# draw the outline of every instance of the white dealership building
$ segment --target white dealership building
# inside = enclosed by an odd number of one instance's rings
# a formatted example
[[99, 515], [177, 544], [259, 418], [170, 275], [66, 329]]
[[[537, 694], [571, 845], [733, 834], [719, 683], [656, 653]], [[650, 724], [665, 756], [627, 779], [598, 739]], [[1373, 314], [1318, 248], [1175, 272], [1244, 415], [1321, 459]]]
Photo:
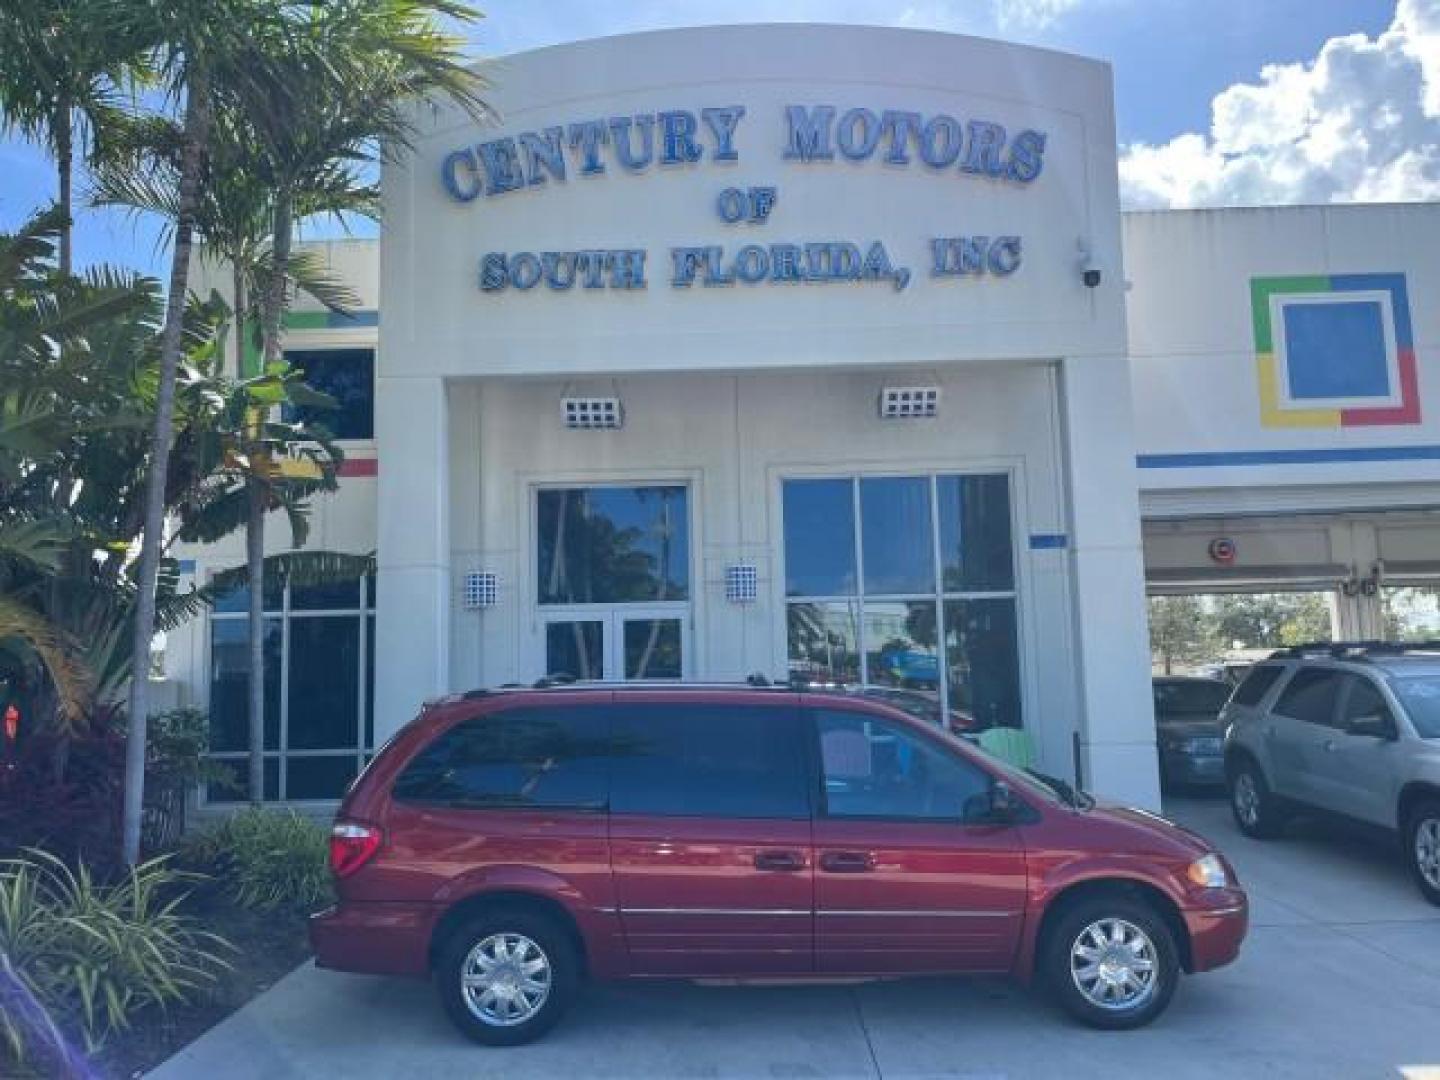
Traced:
[[[1440, 211], [1421, 205], [1120, 214], [1111, 70], [1095, 60], [953, 35], [851, 27], [782, 25], [669, 31], [584, 42], [507, 57], [487, 67], [496, 117], [483, 123], [449, 106], [421, 109], [413, 152], [385, 170], [382, 238], [316, 246], [362, 300], [345, 316], [300, 301], [288, 324], [287, 353], [342, 404], [328, 419], [348, 452], [340, 491], [317, 504], [310, 547], [378, 554], [377, 578], [352, 586], [276, 590], [268, 619], [267, 797], [298, 803], [334, 799], [371, 750], [436, 694], [560, 675], [591, 679], [815, 680], [908, 688], [974, 725], [1024, 728], [1041, 767], [1115, 798], [1158, 804], [1145, 591], [1245, 588], [1324, 588], [1347, 636], [1376, 636], [1383, 589], [1440, 570], [1440, 383], [1431, 369], [1440, 339]], [[169, 636], [165, 662], [182, 700], [210, 708], [218, 755], [243, 756], [246, 662], [243, 598]], [[195, 582], [244, 560], [240, 536], [180, 553]], [[289, 531], [278, 521], [268, 538], [281, 551]]]

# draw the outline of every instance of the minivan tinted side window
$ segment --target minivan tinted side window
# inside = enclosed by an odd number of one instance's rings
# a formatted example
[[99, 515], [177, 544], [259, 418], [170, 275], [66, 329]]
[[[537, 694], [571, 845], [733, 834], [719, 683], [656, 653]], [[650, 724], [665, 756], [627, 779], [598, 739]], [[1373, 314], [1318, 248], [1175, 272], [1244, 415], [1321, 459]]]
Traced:
[[623, 703], [616, 706], [613, 733], [611, 813], [746, 818], [807, 818], [809, 814], [805, 758], [795, 713], [787, 708], [709, 704]]
[[608, 760], [608, 717], [602, 708], [537, 708], [503, 711], [465, 720], [442, 734], [410, 763], [396, 780], [393, 797], [401, 801], [471, 807], [603, 809], [606, 803]]
[[1341, 673], [1331, 669], [1312, 668], [1298, 671], [1282, 692], [1274, 707], [1274, 712], [1280, 715], [1310, 723], [1329, 726], [1333, 723], [1336, 700], [1342, 684]]
[[1254, 666], [1235, 690], [1232, 699], [1234, 703], [1247, 706], [1257, 705], [1284, 671], [1283, 667], [1276, 665], [1262, 665]]
[[826, 815], [835, 819], [852, 817], [920, 820], [977, 821], [988, 815], [989, 776], [957, 755], [947, 752], [898, 723], [870, 715], [829, 709], [814, 712], [819, 744]]

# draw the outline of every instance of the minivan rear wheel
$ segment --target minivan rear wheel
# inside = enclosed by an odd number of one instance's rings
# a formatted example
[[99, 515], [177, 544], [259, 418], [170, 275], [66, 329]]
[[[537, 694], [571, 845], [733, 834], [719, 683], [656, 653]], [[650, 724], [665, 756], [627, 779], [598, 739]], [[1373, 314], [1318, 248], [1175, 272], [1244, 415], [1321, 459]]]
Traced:
[[1258, 766], [1250, 759], [1242, 759], [1232, 770], [1229, 779], [1230, 804], [1235, 822], [1243, 833], [1251, 838], [1268, 839], [1278, 835], [1283, 825], [1283, 811], [1276, 796], [1271, 792]]
[[1405, 837], [1409, 863], [1422, 894], [1433, 904], [1440, 905], [1440, 801], [1427, 799], [1412, 807], [1406, 822]]
[[1047, 938], [1043, 959], [1045, 982], [1062, 1007], [1088, 1026], [1109, 1030], [1130, 1029], [1148, 1024], [1166, 1009], [1178, 982], [1180, 969], [1178, 950], [1170, 928], [1155, 910], [1143, 902], [1118, 895], [1084, 900], [1064, 913]]
[[572, 1001], [579, 984], [579, 961], [571, 936], [550, 917], [520, 908], [489, 911], [469, 920], [449, 936], [440, 951], [434, 973], [442, 1002], [452, 1022], [468, 1037], [487, 1046], [512, 1046], [527, 1043], [546, 1033], [559, 1020]]

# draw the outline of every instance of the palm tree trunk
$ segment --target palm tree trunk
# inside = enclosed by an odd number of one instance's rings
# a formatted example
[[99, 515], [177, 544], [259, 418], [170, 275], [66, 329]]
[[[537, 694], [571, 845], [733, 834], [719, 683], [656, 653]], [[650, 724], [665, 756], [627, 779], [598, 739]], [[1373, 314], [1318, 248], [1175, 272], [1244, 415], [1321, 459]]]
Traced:
[[127, 865], [135, 866], [139, 856], [149, 698], [149, 680], [155, 624], [156, 590], [163, 537], [169, 452], [173, 434], [174, 393], [180, 351], [195, 219], [200, 192], [202, 153], [208, 137], [211, 116], [208, 83], [203, 68], [190, 71], [174, 249], [161, 345], [160, 368], [152, 435], [134, 625], [128, 708], [124, 804], [122, 822], [122, 856]]
[[[264, 703], [265, 692], [263, 598], [264, 590], [264, 534], [267, 499], [263, 482], [254, 472], [264, 459], [264, 448], [257, 436], [251, 447], [251, 474], [247, 481], [249, 499], [246, 529], [247, 566], [250, 592], [248, 637], [250, 668], [248, 711], [250, 796], [252, 804], [259, 805], [263, 800]], [[293, 224], [289, 192], [283, 189], [276, 192], [272, 231], [272, 268], [262, 301], [263, 364], [265, 368], [281, 359], [280, 325], [286, 297], [287, 272]], [[263, 424], [263, 415], [256, 422]]]
[[59, 239], [59, 268], [62, 275], [69, 276], [72, 272], [72, 246], [73, 226], [72, 215], [73, 129], [73, 117], [69, 96], [62, 95], [56, 109], [55, 122], [56, 165], [58, 174], [58, 192], [59, 204], [64, 216]]

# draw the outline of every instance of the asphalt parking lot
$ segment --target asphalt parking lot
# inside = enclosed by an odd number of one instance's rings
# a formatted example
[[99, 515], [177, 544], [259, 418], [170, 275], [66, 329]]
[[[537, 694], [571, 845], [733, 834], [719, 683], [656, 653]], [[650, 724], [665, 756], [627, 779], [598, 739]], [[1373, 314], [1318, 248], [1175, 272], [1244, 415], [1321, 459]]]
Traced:
[[1211, 838], [1230, 856], [1252, 898], [1253, 927], [1240, 961], [1220, 971], [1184, 981], [1168, 1013], [1147, 1030], [1104, 1034], [1076, 1027], [1040, 998], [1001, 982], [950, 979], [811, 988], [718, 988], [673, 984], [591, 986], [560, 1026], [537, 1045], [489, 1051], [465, 1042], [442, 1017], [430, 987], [424, 983], [344, 975], [303, 967], [151, 1074], [161, 1080], [314, 1077], [595, 1077], [636, 1078], [963, 1077], [967, 1078], [1128, 1076], [1213, 1077], [1440, 1078], [1440, 910], [1424, 902], [1391, 849], [1303, 824], [1287, 839], [1265, 843], [1245, 839], [1234, 829], [1223, 801], [1184, 799], [1167, 806], [1173, 817]]

